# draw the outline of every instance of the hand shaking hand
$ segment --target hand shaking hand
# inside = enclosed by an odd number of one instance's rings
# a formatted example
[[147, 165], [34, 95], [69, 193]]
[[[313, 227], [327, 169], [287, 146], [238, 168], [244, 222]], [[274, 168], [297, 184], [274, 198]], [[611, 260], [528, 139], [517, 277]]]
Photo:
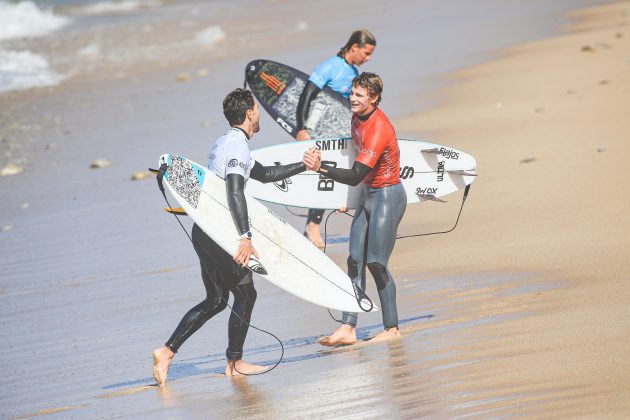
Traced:
[[317, 172], [321, 166], [321, 152], [313, 146], [304, 153], [303, 162], [306, 165], [307, 169]]

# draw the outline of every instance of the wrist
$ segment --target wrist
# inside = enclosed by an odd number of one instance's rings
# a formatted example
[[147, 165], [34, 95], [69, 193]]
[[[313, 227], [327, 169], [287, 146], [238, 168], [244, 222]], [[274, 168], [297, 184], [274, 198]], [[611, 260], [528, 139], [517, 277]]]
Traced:
[[243, 239], [252, 241], [251, 240], [253, 235], [252, 235], [251, 231], [248, 230], [248, 231], [244, 233], [239, 236], [239, 240], [243, 240]]

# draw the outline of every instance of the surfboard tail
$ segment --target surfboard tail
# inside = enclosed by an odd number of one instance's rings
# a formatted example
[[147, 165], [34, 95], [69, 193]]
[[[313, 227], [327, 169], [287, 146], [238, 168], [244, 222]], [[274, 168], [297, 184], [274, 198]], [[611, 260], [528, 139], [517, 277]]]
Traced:
[[418, 194], [416, 195], [422, 199], [438, 202], [442, 203], [446, 203], [448, 201], [439, 198], [436, 196], [432, 194]]
[[453, 175], [466, 176], [478, 176], [478, 174], [477, 173], [472, 171], [473, 170], [447, 170], [446, 172]]
[[268, 275], [268, 272], [262, 263], [253, 256], [250, 256], [250, 259], [248, 263], [248, 268], [252, 271], [258, 274], [263, 275]]

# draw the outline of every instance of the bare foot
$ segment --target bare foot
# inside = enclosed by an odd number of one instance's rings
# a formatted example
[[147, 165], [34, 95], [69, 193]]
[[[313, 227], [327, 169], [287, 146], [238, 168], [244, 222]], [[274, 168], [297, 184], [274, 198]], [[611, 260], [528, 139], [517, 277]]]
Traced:
[[321, 249], [323, 249], [325, 244], [321, 236], [320, 225], [313, 222], [309, 222], [306, 226], [305, 231], [307, 238], [316, 246]]
[[397, 327], [393, 327], [383, 331], [378, 334], [369, 340], [371, 342], [375, 342], [384, 341], [396, 338], [400, 338], [401, 336], [399, 329]]
[[227, 376], [238, 376], [243, 374], [247, 375], [261, 373], [269, 369], [265, 366], [255, 365], [245, 362], [242, 360], [232, 360], [228, 359], [225, 374]]
[[162, 347], [157, 349], [153, 353], [153, 376], [159, 386], [165, 385], [166, 381], [170, 364], [174, 356], [174, 354], [171, 350], [166, 347]]
[[342, 324], [331, 336], [323, 336], [318, 339], [319, 344], [332, 347], [340, 345], [348, 345], [356, 343], [356, 328], [346, 324]]

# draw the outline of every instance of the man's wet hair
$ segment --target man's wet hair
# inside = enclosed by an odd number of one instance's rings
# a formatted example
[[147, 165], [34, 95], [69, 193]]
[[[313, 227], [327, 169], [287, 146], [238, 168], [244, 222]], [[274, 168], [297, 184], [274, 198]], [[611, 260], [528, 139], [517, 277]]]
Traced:
[[350, 37], [346, 44], [341, 48], [337, 54], [338, 57], [344, 58], [345, 54], [351, 49], [352, 45], [357, 44], [360, 48], [364, 48], [367, 44], [371, 45], [376, 46], [376, 39], [368, 30], [362, 29], [353, 32]]
[[377, 97], [376, 105], [377, 107], [382, 98], [383, 84], [382, 79], [377, 75], [373, 73], [368, 72], [364, 72], [354, 78], [352, 82], [352, 87], [357, 86], [365, 88], [368, 92], [368, 96], [371, 98]]
[[255, 104], [253, 95], [251, 91], [246, 89], [238, 88], [228, 94], [223, 101], [223, 112], [230, 126], [240, 125], [245, 121], [247, 109], [253, 109]]

